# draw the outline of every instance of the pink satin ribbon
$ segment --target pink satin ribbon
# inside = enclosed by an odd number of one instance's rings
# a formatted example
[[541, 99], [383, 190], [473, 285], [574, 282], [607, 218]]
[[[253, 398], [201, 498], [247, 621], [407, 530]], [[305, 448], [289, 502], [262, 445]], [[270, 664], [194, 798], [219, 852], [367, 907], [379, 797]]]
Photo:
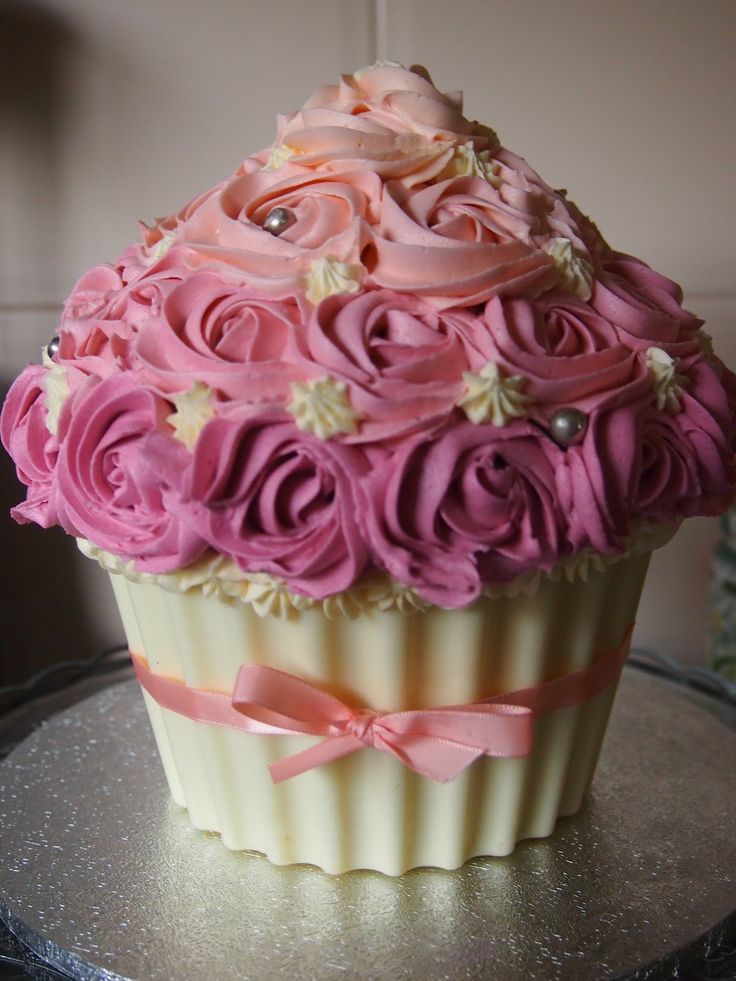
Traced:
[[160, 706], [193, 720], [263, 735], [323, 736], [322, 741], [268, 766], [274, 783], [282, 781], [368, 746], [390, 753], [421, 775], [447, 783], [480, 756], [527, 757], [533, 750], [533, 719], [552, 711], [585, 703], [616, 682], [627, 657], [631, 634], [630, 629], [619, 647], [597, 657], [591, 665], [545, 683], [466, 704], [387, 713], [354, 708], [311, 683], [278, 670], [257, 664], [242, 665], [231, 694], [189, 687], [183, 682], [153, 674], [143, 657], [131, 652], [139, 683]]

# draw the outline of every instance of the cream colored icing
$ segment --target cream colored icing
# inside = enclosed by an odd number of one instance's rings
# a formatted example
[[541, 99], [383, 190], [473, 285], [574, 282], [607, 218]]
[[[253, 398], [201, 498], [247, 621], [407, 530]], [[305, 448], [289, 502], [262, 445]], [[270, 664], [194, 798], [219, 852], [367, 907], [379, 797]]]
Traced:
[[215, 416], [216, 412], [214, 406], [214, 392], [207, 386], [197, 380], [189, 390], [171, 396], [177, 411], [168, 416], [167, 420], [174, 430], [174, 436], [191, 450], [196, 444], [199, 434], [209, 420]]
[[677, 413], [680, 408], [680, 397], [687, 382], [687, 377], [676, 372], [679, 360], [674, 358], [658, 347], [649, 347], [646, 352], [646, 361], [656, 398], [657, 410], [664, 410], [673, 414]]
[[266, 162], [261, 169], [267, 171], [273, 171], [277, 170], [291, 158], [295, 155], [295, 150], [286, 146], [277, 144], [270, 148]]
[[[279, 579], [268, 575], [245, 573], [230, 559], [211, 553], [186, 568], [167, 574], [153, 574], [136, 571], [133, 563], [96, 547], [86, 540], [77, 538], [78, 549], [87, 557], [97, 561], [106, 572], [122, 575], [133, 582], [157, 585], [170, 592], [185, 593], [194, 590], [217, 597], [221, 602], [241, 602], [250, 605], [259, 617], [274, 617], [282, 621], [297, 618], [302, 611], [310, 609], [321, 610], [328, 619], [347, 617], [353, 619], [358, 616], [390, 611], [409, 614], [432, 607], [409, 587], [382, 573], [372, 572], [348, 590], [317, 600], [290, 591]], [[503, 586], [485, 588], [482, 595], [488, 598], [509, 598], [534, 595], [544, 580], [575, 582], [586, 582], [592, 572], [601, 572], [608, 566], [631, 556], [643, 554], [665, 545], [674, 535], [676, 528], [642, 522], [631, 537], [626, 550], [618, 554], [604, 556], [589, 549], [561, 562], [548, 572], [532, 571]]]
[[292, 400], [287, 404], [287, 409], [294, 417], [297, 425], [301, 430], [313, 433], [321, 439], [328, 439], [340, 433], [355, 433], [360, 415], [351, 405], [346, 383], [334, 381], [329, 375], [321, 378], [291, 383]]
[[51, 435], [57, 435], [59, 418], [62, 407], [70, 392], [68, 380], [65, 368], [52, 360], [44, 348], [42, 355], [42, 362], [47, 371], [43, 384], [47, 409], [46, 426]]
[[455, 177], [475, 176], [483, 178], [496, 188], [500, 187], [502, 182], [498, 175], [500, 170], [500, 165], [497, 160], [492, 159], [488, 150], [477, 151], [471, 142], [467, 142], [456, 147], [453, 156], [443, 171], [437, 176], [436, 180], [443, 180]]
[[365, 269], [361, 264], [341, 262], [331, 255], [313, 260], [310, 264], [305, 276], [305, 294], [310, 303], [316, 306], [324, 299], [335, 294], [354, 293], [358, 291], [361, 282], [365, 274]]
[[467, 393], [456, 403], [474, 424], [491, 423], [498, 427], [504, 427], [511, 419], [525, 416], [527, 412], [526, 406], [533, 399], [523, 394], [524, 378], [520, 375], [505, 376], [499, 367], [495, 362], [488, 362], [479, 373], [467, 372], [463, 374]]
[[590, 262], [576, 252], [572, 243], [568, 238], [558, 237], [553, 239], [546, 245], [545, 250], [554, 260], [559, 276], [559, 288], [565, 292], [573, 293], [586, 301], [590, 299], [594, 273], [593, 267]]

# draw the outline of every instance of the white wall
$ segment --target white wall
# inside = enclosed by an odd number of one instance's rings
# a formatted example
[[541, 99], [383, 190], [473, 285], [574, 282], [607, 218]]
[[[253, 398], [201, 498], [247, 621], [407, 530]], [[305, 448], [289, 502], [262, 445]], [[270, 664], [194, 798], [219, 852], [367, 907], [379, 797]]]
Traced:
[[[11, 57], [0, 72], [0, 370], [6, 381], [31, 359], [52, 332], [58, 306], [80, 272], [98, 260], [113, 258], [135, 235], [134, 220], [168, 212], [232, 169], [242, 156], [272, 141], [275, 113], [295, 109], [316, 85], [383, 56], [427, 65], [441, 89], [465, 89], [467, 114], [493, 125], [507, 145], [530, 161], [553, 186], [564, 186], [616, 247], [638, 254], [684, 286], [689, 307], [705, 317], [722, 355], [736, 366], [736, 296], [732, 231], [736, 224], [733, 184], [736, 4], [729, 0], [625, 0], [613, 4], [576, 0], [458, 0], [308, 0], [215, 0], [209, 4], [170, 0], [7, 0], [0, 4], [0, 34], [11, 38]], [[692, 661], [702, 657], [710, 550], [716, 534], [715, 521], [693, 520], [654, 560], [635, 640]], [[84, 643], [99, 646], [120, 635], [107, 591], [89, 563], [68, 552], [87, 620]], [[11, 581], [0, 583], [20, 595], [34, 589], [43, 545], [28, 529], [6, 529], [9, 520], [2, 514], [3, 537], [14, 556]]]

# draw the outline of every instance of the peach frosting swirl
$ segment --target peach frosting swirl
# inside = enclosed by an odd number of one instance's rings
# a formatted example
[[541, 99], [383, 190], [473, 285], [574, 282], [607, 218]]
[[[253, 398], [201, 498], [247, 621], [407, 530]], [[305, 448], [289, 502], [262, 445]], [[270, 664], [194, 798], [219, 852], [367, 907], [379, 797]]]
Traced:
[[459, 93], [439, 93], [424, 69], [379, 63], [317, 90], [295, 114], [278, 117], [275, 143], [245, 158], [231, 174], [170, 215], [155, 219], [114, 263], [97, 265], [82, 276], [65, 304], [55, 344], [14, 382], [3, 407], [0, 432], [27, 496], [12, 512], [17, 521], [60, 526], [137, 575], [201, 581], [210, 569], [224, 595], [259, 595], [264, 610], [281, 609], [285, 595], [296, 608], [357, 609], [379, 581], [391, 587], [379, 602], [405, 611], [429, 604], [461, 608], [482, 595], [625, 554], [642, 527], [674, 528], [684, 516], [723, 513], [736, 494], [736, 377], [715, 357], [696, 317], [683, 309], [681, 288], [637, 258], [613, 250], [563, 192], [552, 189], [526, 161], [502, 146], [492, 129], [465, 118]]

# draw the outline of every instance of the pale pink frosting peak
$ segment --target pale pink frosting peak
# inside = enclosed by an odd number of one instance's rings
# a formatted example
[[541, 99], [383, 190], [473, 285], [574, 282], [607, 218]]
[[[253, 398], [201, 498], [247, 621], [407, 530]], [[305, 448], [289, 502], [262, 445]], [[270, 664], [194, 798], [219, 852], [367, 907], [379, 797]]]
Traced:
[[[417, 133], [431, 140], [450, 140], [473, 135], [473, 124], [464, 117], [462, 111], [462, 98], [458, 93], [442, 94], [434, 86], [429, 78], [419, 72], [392, 65], [377, 65], [351, 75], [343, 75], [339, 84], [320, 88], [306, 103], [302, 111], [313, 109], [328, 109], [348, 115], [360, 116], [390, 131]], [[299, 113], [281, 120], [278, 138], [283, 139], [291, 130], [299, 128], [301, 121]]]

